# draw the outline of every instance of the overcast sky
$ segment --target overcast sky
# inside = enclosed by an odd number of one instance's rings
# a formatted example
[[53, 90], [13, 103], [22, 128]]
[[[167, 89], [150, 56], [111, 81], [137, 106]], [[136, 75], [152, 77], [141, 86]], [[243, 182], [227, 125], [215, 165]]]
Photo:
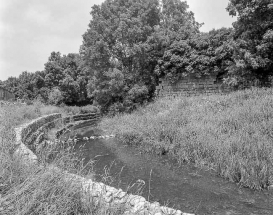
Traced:
[[[73, 53], [77, 53], [82, 42], [82, 36], [86, 29], [91, 18], [90, 13], [92, 5], [101, 3], [105, 0], [1, 0], [0, 9], [0, 80], [5, 80], [11, 76], [17, 76], [23, 71], [34, 72], [38, 70], [43, 70], [44, 65], [47, 61], [49, 56], [52, 51], [59, 51], [63, 54]], [[225, 9], [229, 0], [187, 0], [188, 4], [195, 15], [196, 21], [205, 23], [201, 30], [208, 31], [214, 28], [226, 27], [230, 27], [235, 20], [229, 16]]]

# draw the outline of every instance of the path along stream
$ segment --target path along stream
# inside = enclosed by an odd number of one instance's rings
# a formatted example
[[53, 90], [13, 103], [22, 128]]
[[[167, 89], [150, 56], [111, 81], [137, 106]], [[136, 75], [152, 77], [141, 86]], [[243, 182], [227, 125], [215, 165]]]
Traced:
[[76, 136], [79, 140], [76, 145], [75, 149], [81, 151], [79, 154], [87, 163], [90, 159], [94, 161], [94, 177], [99, 181], [103, 181], [112, 186], [117, 188], [121, 188], [130, 192], [137, 192], [142, 187], [141, 195], [150, 201], [158, 201], [162, 205], [166, 204], [170, 207], [172, 207], [188, 213], [194, 213], [197, 215], [210, 215], [214, 214], [225, 215], [273, 215], [273, 192], [265, 191], [253, 191], [249, 189], [240, 187], [234, 183], [229, 182], [221, 178], [209, 171], [202, 170], [192, 165], [184, 165], [179, 167], [176, 163], [163, 156], [159, 157], [154, 155], [143, 153], [138, 149], [121, 144], [115, 139], [105, 139], [83, 140], [84, 137], [97, 136], [101, 135], [103, 131], [90, 127], [76, 129], [63, 137]]

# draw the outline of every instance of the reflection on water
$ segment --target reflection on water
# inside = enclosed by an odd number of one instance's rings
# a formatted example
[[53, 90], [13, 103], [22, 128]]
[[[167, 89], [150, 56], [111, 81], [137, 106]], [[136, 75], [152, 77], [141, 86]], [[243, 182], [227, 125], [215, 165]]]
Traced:
[[160, 157], [148, 154], [142, 153], [137, 149], [120, 144], [114, 139], [105, 140], [101, 139], [83, 141], [82, 138], [86, 136], [100, 135], [101, 131], [89, 128], [82, 128], [75, 131], [77, 137], [81, 139], [76, 145], [76, 149], [80, 147], [82, 148], [81, 156], [85, 157], [85, 163], [90, 160], [95, 160], [95, 165], [94, 169], [97, 180], [103, 180], [115, 187], [126, 190], [131, 187], [130, 191], [139, 192], [143, 185], [142, 195], [151, 201], [157, 201], [185, 212], [199, 214], [216, 214], [231, 215], [235, 214], [264, 215], [273, 215], [273, 193], [265, 191], [263, 192], [253, 191], [249, 189], [239, 187], [235, 184], [222, 179], [208, 171], [202, 170], [190, 165], [186, 165], [179, 167], [169, 159], [165, 157]]

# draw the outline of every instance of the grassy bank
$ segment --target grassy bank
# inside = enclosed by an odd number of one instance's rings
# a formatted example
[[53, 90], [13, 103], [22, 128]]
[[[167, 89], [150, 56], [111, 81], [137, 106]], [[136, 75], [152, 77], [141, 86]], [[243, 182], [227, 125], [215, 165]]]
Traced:
[[131, 114], [119, 115], [112, 118], [104, 118], [100, 126], [108, 132], [117, 134], [118, 138], [130, 145], [137, 145], [147, 151], [159, 154], [168, 154], [176, 159], [180, 163], [190, 162], [200, 166], [212, 169], [222, 176], [241, 185], [255, 189], [262, 189], [273, 183], [273, 89], [253, 89], [237, 92], [227, 95], [202, 96], [189, 98], [171, 99], [161, 99], [145, 107], [138, 110]]
[[[62, 171], [53, 171], [52, 165], [57, 166], [64, 171], [66, 170], [72, 173], [83, 175], [88, 174], [82, 164], [82, 162], [75, 157], [72, 150], [66, 147], [60, 148], [59, 146], [57, 155], [52, 161], [52, 154], [56, 153], [57, 149], [52, 146], [48, 146], [41, 151], [39, 156], [40, 161], [44, 166], [44, 168], [26, 166], [18, 159], [13, 156], [15, 138], [14, 127], [45, 114], [56, 112], [60, 112], [68, 114], [72, 114], [81, 113], [72, 108], [76, 112], [72, 112], [70, 107], [62, 108], [51, 106], [44, 106], [40, 104], [28, 105], [23, 105], [19, 104], [6, 104], [0, 106], [0, 198], [0, 214], [13, 215], [32, 215], [36, 214], [53, 215], [100, 214], [121, 214], [122, 208], [109, 208], [99, 202], [95, 204], [91, 198], [84, 205], [82, 201], [83, 195], [80, 187], [68, 180], [64, 180]], [[47, 164], [49, 159], [52, 164]]]

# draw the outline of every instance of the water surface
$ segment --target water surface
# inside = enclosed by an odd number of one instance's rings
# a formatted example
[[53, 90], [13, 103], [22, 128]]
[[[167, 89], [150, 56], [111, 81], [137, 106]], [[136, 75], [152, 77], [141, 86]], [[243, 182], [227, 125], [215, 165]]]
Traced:
[[81, 155], [87, 163], [90, 159], [95, 161], [94, 170], [96, 180], [106, 182], [112, 186], [133, 192], [139, 192], [140, 188], [145, 188], [141, 190], [143, 196], [151, 201], [157, 201], [164, 205], [178, 209], [184, 212], [193, 213], [203, 215], [207, 214], [232, 215], [273, 215], [273, 193], [266, 191], [253, 191], [247, 188], [240, 187], [219, 177], [210, 171], [206, 171], [190, 165], [184, 165], [179, 167], [177, 164], [166, 157], [162, 156], [161, 157], [144, 153], [137, 149], [120, 143], [114, 139], [107, 139], [83, 140], [82, 137], [98, 136], [102, 134], [102, 131], [91, 127], [87, 128], [80, 128], [71, 133], [72, 136], [76, 135], [80, 140], [76, 145], [76, 150], [81, 148]]

